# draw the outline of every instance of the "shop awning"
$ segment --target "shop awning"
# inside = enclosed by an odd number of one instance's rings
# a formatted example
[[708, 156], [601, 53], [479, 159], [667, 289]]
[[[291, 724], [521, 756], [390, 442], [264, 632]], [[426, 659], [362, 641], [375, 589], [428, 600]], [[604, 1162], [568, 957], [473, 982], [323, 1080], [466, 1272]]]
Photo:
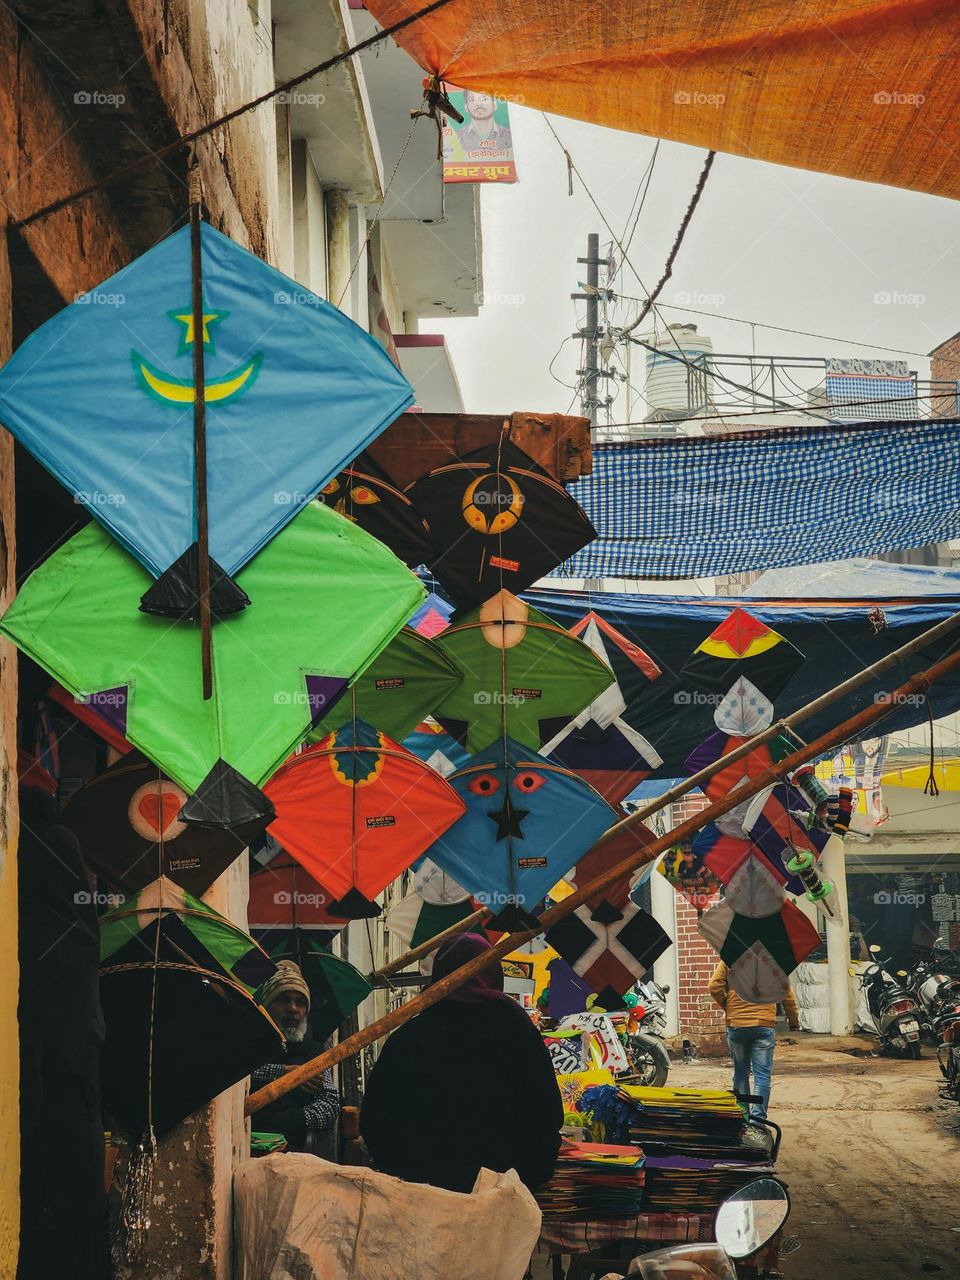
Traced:
[[[777, 163], [953, 197], [960, 195], [960, 80], [955, 73], [960, 7], [953, 0], [819, 0], [816, 4], [761, 0], [733, 0], [723, 5], [705, 0], [623, 0], [616, 4], [574, 0], [455, 0], [398, 33], [396, 39], [424, 68], [461, 87], [501, 95], [531, 107], [608, 126]], [[424, 8], [423, 0], [367, 0], [367, 7], [384, 26]]]

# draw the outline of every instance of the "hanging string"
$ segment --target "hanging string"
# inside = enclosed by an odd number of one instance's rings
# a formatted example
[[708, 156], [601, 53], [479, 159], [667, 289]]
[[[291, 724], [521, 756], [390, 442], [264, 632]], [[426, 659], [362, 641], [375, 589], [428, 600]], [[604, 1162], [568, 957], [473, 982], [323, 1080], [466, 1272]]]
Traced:
[[925, 697], [930, 739], [929, 762], [929, 773], [924, 789], [924, 794], [936, 797], [941, 793], [935, 777], [935, 752], [934, 719], [930, 697], [928, 692]]
[[200, 138], [271, 101], [276, 97], [330, 70], [359, 53], [449, 4], [452, 0], [434, 0], [424, 8], [401, 19], [296, 76], [276, 84], [271, 90], [241, 105], [211, 122], [185, 134], [169, 144], [148, 152], [95, 182], [53, 202], [12, 223], [15, 228], [23, 228], [52, 215], [88, 196], [180, 150]]
[[338, 308], [341, 306], [362, 258], [366, 251], [372, 236], [381, 218], [385, 203], [390, 191], [419, 120], [427, 113], [421, 110], [413, 114], [413, 118], [390, 177], [385, 187], [374, 218], [368, 225], [367, 233], [359, 249], [348, 277], [344, 285], [337, 303]]

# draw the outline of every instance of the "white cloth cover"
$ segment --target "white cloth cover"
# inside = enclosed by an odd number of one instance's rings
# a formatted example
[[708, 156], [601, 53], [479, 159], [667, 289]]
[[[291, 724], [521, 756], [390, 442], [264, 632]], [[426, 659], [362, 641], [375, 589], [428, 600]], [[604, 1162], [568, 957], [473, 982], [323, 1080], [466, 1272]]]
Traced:
[[522, 1280], [539, 1235], [542, 1216], [535, 1200], [512, 1169], [503, 1175], [482, 1169], [470, 1196], [404, 1181], [360, 1167], [336, 1165], [307, 1154], [275, 1154], [241, 1163], [234, 1176], [236, 1280], [452, 1280]]

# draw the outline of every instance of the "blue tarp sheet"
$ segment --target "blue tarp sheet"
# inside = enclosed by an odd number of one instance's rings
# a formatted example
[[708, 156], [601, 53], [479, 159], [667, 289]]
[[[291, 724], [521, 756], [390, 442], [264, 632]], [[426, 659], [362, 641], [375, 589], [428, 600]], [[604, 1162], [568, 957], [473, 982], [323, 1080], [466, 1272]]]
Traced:
[[684, 579], [807, 564], [926, 546], [960, 536], [960, 422], [935, 420], [878, 422], [742, 432], [718, 436], [678, 438], [594, 446], [592, 474], [568, 486], [593, 523], [599, 536], [566, 562], [560, 572], [576, 578], [626, 577]]
[[[776, 713], [786, 716], [960, 609], [960, 595], [892, 604], [887, 600], [799, 601], [788, 603], [746, 597], [732, 599], [567, 593], [536, 590], [525, 594], [526, 599], [567, 628], [591, 608], [648, 653], [664, 673], [649, 686], [638, 705], [637, 728], [652, 742], [664, 761], [653, 777], [685, 776], [684, 760], [714, 729], [712, 705], [676, 699], [679, 671], [696, 646], [737, 606], [742, 607], [790, 640], [806, 658], [776, 701]], [[821, 734], [960, 645], [960, 628], [933, 649], [922, 652], [803, 724], [798, 730], [808, 742]], [[873, 732], [878, 735], [921, 724], [928, 716], [922, 701], [893, 708]], [[960, 710], [960, 672], [935, 685], [931, 698], [935, 718]], [[878, 632], [870, 614], [880, 606], [884, 625]]]

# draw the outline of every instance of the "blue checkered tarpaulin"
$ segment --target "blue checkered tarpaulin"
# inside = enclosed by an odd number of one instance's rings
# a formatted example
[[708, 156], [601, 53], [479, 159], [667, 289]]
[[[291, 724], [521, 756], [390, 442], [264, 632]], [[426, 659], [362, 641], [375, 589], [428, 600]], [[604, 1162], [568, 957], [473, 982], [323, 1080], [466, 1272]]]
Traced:
[[637, 577], [677, 579], [720, 575], [867, 556], [900, 549], [920, 547], [960, 537], [960, 422], [936, 420], [775, 429], [705, 437], [672, 438], [593, 446], [593, 474], [568, 486], [597, 529], [598, 538], [561, 566], [558, 573], [579, 578]]

